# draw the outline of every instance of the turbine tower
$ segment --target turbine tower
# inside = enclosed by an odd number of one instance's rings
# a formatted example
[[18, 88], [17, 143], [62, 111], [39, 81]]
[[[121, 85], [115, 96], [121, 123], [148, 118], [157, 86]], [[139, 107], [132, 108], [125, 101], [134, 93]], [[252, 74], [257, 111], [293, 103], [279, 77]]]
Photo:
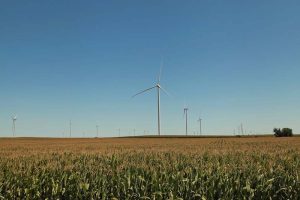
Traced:
[[16, 125], [17, 115], [13, 115], [15, 116], [12, 116], [12, 120], [13, 122], [12, 127], [13, 137], [16, 136]]
[[156, 84], [154, 86], [144, 90], [138, 93], [133, 96], [132, 97], [132, 98], [147, 91], [151, 90], [155, 88], [157, 89], [157, 113], [158, 117], [157, 121], [158, 125], [157, 124], [158, 132], [159, 137], [161, 134], [161, 130], [160, 126], [161, 128], [160, 117], [160, 90], [161, 90], [168, 95], [169, 95], [167, 91], [160, 85], [160, 81], [162, 69], [162, 65], [161, 64], [160, 73], [158, 77], [158, 80]]
[[202, 128], [201, 124], [202, 126], [201, 122], [202, 124], [202, 120], [199, 116], [198, 123], [199, 121], [199, 129], [200, 133], [199, 131], [200, 135], [202, 135]]
[[97, 125], [96, 125], [96, 135], [98, 139], [99, 126]]
[[241, 134], [244, 135], [243, 123], [242, 122], [240, 126], [241, 128]]
[[184, 113], [186, 120], [186, 137], [188, 134], [188, 109], [186, 106], [184, 109]]
[[69, 124], [69, 135], [71, 139], [72, 136], [72, 121], [70, 119]]

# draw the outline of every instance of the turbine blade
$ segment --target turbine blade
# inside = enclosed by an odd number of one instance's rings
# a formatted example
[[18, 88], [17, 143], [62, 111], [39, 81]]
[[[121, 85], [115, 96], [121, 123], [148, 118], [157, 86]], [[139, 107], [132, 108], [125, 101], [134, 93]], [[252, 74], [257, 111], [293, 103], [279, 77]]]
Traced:
[[160, 70], [158, 78], [158, 83], [160, 83], [162, 71], [163, 65], [163, 56], [161, 59], [161, 63]]
[[169, 92], [167, 92], [160, 84], [160, 89], [162, 89], [162, 90], [167, 96], [171, 96]]
[[147, 91], [152, 89], [158, 86], [153, 86], [153, 87], [146, 89], [132, 96], [132, 98]]

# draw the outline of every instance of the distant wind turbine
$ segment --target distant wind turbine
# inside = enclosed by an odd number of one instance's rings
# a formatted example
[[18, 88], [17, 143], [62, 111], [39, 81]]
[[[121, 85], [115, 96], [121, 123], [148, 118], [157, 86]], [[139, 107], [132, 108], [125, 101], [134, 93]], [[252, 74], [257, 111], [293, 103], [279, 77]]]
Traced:
[[15, 116], [12, 116], [12, 120], [13, 122], [12, 127], [13, 137], [16, 136], [16, 125], [17, 115], [13, 115]]
[[241, 128], [241, 134], [244, 135], [243, 123], [242, 122], [240, 126]]
[[185, 119], [186, 123], [186, 135], [188, 135], [188, 108], [186, 107], [184, 107], [184, 113], [185, 117], [186, 121]]
[[98, 124], [97, 126], [96, 124], [96, 135], [98, 139], [99, 128]]
[[72, 133], [72, 121], [70, 119], [69, 124], [69, 135], [71, 139]]
[[199, 132], [201, 136], [202, 134], [202, 120], [199, 116], [198, 123], [199, 121], [199, 131], [201, 132]]
[[161, 135], [161, 131], [160, 114], [160, 90], [161, 90], [168, 95], [169, 95], [167, 91], [160, 85], [161, 74], [162, 70], [162, 66], [161, 64], [160, 72], [158, 77], [158, 81], [157, 82], [154, 86], [144, 90], [138, 93], [131, 97], [134, 97], [147, 91], [151, 90], [155, 88], [157, 89], [157, 106], [158, 122], [157, 120], [158, 124], [157, 126], [158, 130], [158, 135]]

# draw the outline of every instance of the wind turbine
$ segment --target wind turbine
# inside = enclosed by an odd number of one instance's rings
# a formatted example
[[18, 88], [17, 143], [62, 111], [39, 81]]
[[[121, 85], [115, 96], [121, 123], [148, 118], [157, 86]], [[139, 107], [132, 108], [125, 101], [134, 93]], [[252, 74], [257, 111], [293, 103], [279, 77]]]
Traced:
[[186, 137], [188, 134], [188, 108], [186, 107], [184, 107], [184, 113], [186, 120]]
[[69, 124], [69, 135], [71, 139], [72, 136], [72, 121], [70, 119]]
[[13, 122], [12, 127], [13, 137], [16, 136], [16, 125], [17, 115], [13, 115], [15, 116], [12, 116], [12, 120]]
[[242, 122], [240, 126], [241, 128], [241, 134], [244, 135], [243, 123]]
[[158, 130], [158, 134], [160, 137], [161, 133], [161, 130], [160, 125], [161, 127], [160, 120], [160, 90], [161, 90], [168, 95], [169, 95], [167, 91], [160, 85], [161, 74], [162, 70], [162, 66], [161, 64], [160, 72], [158, 77], [158, 81], [157, 82], [154, 86], [144, 90], [138, 93], [133, 96], [132, 97], [132, 98], [147, 91], [151, 90], [155, 88], [157, 89], [157, 106], [158, 122], [157, 120], [158, 124], [157, 126]]
[[199, 117], [198, 121], [200, 126], [199, 127], [200, 132], [199, 132], [201, 136], [202, 134], [202, 125], [201, 127], [202, 123], [201, 125], [202, 121], [201, 117]]
[[99, 126], [97, 125], [96, 125], [96, 135], [98, 139]]

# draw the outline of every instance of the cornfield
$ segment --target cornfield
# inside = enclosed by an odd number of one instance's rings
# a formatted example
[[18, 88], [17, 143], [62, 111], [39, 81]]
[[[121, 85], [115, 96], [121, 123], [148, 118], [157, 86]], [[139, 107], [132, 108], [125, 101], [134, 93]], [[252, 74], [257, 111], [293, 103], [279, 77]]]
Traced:
[[100, 139], [36, 139], [32, 138], [6, 139], [0, 139], [0, 199], [203, 199], [300, 199], [300, 137], [286, 138], [259, 137], [255, 138], [140, 138]]

